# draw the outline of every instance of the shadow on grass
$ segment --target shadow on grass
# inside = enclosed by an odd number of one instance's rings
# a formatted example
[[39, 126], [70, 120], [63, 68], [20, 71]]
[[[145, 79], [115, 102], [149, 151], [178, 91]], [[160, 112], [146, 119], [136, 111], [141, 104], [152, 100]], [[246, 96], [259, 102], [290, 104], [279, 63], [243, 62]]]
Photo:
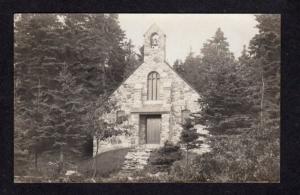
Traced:
[[90, 178], [93, 174], [94, 168], [93, 170], [94, 158], [97, 158], [97, 166], [96, 164], [97, 170], [97, 177], [107, 177], [111, 174], [120, 171], [121, 168], [125, 160], [126, 155], [130, 149], [131, 148], [121, 148], [123, 149], [119, 149], [105, 152], [98, 155], [97, 156], [82, 162], [78, 165], [78, 171], [84, 175]]

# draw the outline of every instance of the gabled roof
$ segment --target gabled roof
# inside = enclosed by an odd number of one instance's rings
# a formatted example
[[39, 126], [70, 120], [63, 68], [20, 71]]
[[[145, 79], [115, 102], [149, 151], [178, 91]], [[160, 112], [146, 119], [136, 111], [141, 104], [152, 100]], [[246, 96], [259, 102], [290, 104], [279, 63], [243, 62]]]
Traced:
[[[164, 61], [165, 64], [180, 78], [189, 86], [200, 96], [201, 96], [201, 95], [198, 90], [195, 89], [195, 87], [193, 87], [193, 85], [188, 82], [188, 81], [175, 71], [167, 61]], [[110, 95], [108, 97], [108, 98], [113, 95], [113, 93], [119, 89], [126, 81], [141, 65], [145, 63], [143, 62], [137, 66], [132, 72], [132, 73], [127, 76], [118, 86], [115, 90], [114, 89], [112, 93], [110, 93]]]

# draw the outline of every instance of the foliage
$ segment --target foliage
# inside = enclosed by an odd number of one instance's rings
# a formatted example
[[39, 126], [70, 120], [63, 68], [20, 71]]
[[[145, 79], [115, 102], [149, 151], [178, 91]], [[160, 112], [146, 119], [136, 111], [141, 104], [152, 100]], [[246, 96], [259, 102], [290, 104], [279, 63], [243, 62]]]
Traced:
[[118, 23], [118, 18], [116, 14], [19, 14], [15, 19], [14, 50], [15, 100], [15, 132], [16, 165], [26, 161], [34, 154], [37, 168], [39, 155], [46, 151], [60, 151], [63, 157], [65, 152], [78, 156], [89, 156], [83, 149], [97, 126], [94, 122], [97, 116], [96, 110], [99, 105], [99, 98], [103, 98], [109, 94], [139, 62], [134, 56], [131, 43], [127, 41], [123, 32]]
[[[15, 134], [17, 136], [22, 134], [23, 137], [22, 143], [15, 143], [24, 150], [27, 150], [35, 156], [35, 164], [37, 168], [38, 155], [49, 148], [48, 145], [49, 127], [45, 121], [49, 118], [49, 108], [47, 105], [51, 91], [52, 84], [49, 80], [53, 75], [53, 71], [56, 67], [56, 58], [57, 56], [54, 50], [59, 50], [58, 43], [59, 43], [57, 31], [52, 29], [59, 29], [59, 24], [55, 15], [44, 14], [46, 15], [25, 14], [20, 16], [19, 20], [15, 24], [15, 30], [14, 34], [15, 42], [14, 55], [15, 95], [15, 113], [16, 132], [21, 130], [21, 134]], [[17, 142], [19, 138], [15, 137]]]
[[[99, 107], [96, 109], [91, 122], [95, 125], [94, 129], [95, 130], [91, 132], [92, 137], [95, 139], [96, 145], [95, 152], [96, 150], [95, 156], [97, 156], [99, 148], [99, 142], [108, 139], [108, 138], [120, 135], [130, 135], [130, 131], [132, 127], [128, 120], [129, 116], [128, 115], [123, 116], [121, 122], [120, 120], [117, 124], [115, 121], [109, 121], [105, 119], [104, 115], [105, 115], [111, 111], [115, 111], [117, 108], [116, 102], [114, 100], [110, 99], [104, 98], [101, 103]], [[94, 170], [93, 178], [97, 175], [98, 167], [97, 168], [98, 161], [97, 163], [98, 158], [94, 158], [93, 162], [93, 166]]]
[[206, 43], [204, 45], [201, 51], [203, 55], [202, 60], [203, 65], [206, 71], [207, 83], [202, 94], [203, 98], [199, 101], [202, 107], [201, 116], [199, 122], [207, 126], [207, 129], [216, 134], [237, 134], [249, 130], [251, 124], [249, 120], [248, 112], [251, 105], [247, 100], [244, 94], [248, 86], [244, 85], [237, 71], [237, 64], [234, 59], [233, 55], [229, 50], [229, 45], [222, 31], [218, 29], [214, 37]]
[[180, 138], [180, 142], [184, 147], [186, 151], [186, 166], [188, 163], [188, 154], [189, 150], [199, 147], [201, 143], [198, 139], [200, 135], [201, 134], [197, 133], [197, 129], [195, 128], [194, 127], [192, 120], [189, 118], [188, 117], [183, 125], [182, 123], [182, 129]]
[[200, 56], [197, 55], [195, 56], [194, 52], [191, 51], [185, 59], [184, 63], [179, 60], [176, 60], [174, 63], [173, 67], [176, 72], [182, 76], [190, 83], [199, 91], [201, 92], [203, 83], [204, 83], [204, 80], [202, 79], [206, 78], [202, 76], [201, 64], [201, 60]]
[[184, 145], [185, 145], [186, 150], [188, 150], [193, 149], [198, 147], [199, 142], [197, 141], [200, 135], [201, 134], [197, 133], [197, 129], [195, 128], [194, 127], [192, 120], [189, 118], [187, 118], [184, 124], [182, 124], [183, 129], [181, 133], [180, 139], [180, 143]]
[[170, 180], [181, 181], [224, 182], [268, 181], [273, 182], [279, 181], [279, 113], [280, 81], [280, 15], [257, 15], [256, 17], [258, 24], [259, 33], [252, 38], [248, 51], [245, 46], [237, 62], [228, 48], [228, 44], [224, 35], [219, 28], [214, 37], [207, 42], [203, 47], [201, 51], [202, 55], [199, 61], [199, 77], [204, 77], [205, 84], [200, 90], [203, 98], [200, 100], [202, 111], [196, 115], [196, 122], [206, 125], [207, 129], [213, 134], [213, 138], [210, 140], [212, 152], [200, 156], [193, 160], [189, 166], [185, 167], [178, 163], [174, 164], [170, 176]]
[[230, 136], [214, 137], [211, 140], [213, 151], [196, 157], [188, 166], [178, 163], [173, 164], [169, 178], [170, 181], [179, 182], [260, 182], [265, 181], [274, 182], [278, 182], [278, 174], [270, 170], [276, 169], [276, 163], [274, 163], [273, 159], [267, 156], [256, 156], [264, 150], [269, 152], [272, 148], [264, 148], [261, 144], [268, 144], [265, 142], [257, 142], [257, 139], [250, 135], [236, 136], [238, 135], [228, 135]]
[[[46, 151], [59, 152], [66, 167], [69, 155], [86, 155], [82, 149], [88, 137], [94, 136], [100, 141], [115, 135], [126, 133], [131, 128], [125, 117], [121, 124], [117, 125], [104, 120], [98, 120], [102, 114], [115, 109], [114, 102], [104, 104], [112, 90], [140, 64], [143, 57], [143, 48], [140, 55], [133, 52], [131, 40], [125, 40], [125, 35], [118, 23], [117, 14], [20, 14], [15, 23], [14, 46], [15, 104], [14, 162], [16, 174], [26, 174], [33, 169], [29, 168], [33, 163], [38, 174], [38, 164], [43, 168], [43, 155]], [[280, 15], [257, 15], [259, 33], [252, 38], [248, 49], [244, 48], [240, 57], [236, 61], [229, 49], [229, 45], [221, 29], [217, 30], [214, 36], [204, 44], [200, 56], [190, 52], [184, 62], [176, 61], [174, 65], [175, 70], [194, 85], [202, 96], [200, 102], [202, 110], [196, 115], [196, 122], [204, 124], [213, 135], [211, 142], [212, 152], [198, 157], [185, 165], [176, 161], [182, 158], [179, 147], [168, 143], [162, 148], [151, 155], [150, 162], [157, 170], [170, 172], [169, 181], [237, 182], [254, 181], [279, 181], [279, 155], [280, 61]], [[191, 124], [184, 124], [181, 140], [185, 145], [187, 151], [196, 146], [197, 135]], [[149, 177], [149, 182], [156, 179]]]
[[259, 163], [267, 167], [264, 168], [260, 167], [257, 171], [257, 175], [266, 179], [268, 178], [267, 175], [269, 175], [269, 179], [274, 180], [279, 180], [280, 164], [279, 166], [280, 150], [280, 108], [280, 44], [281, 40], [280, 35], [280, 15], [272, 14], [274, 15], [257, 15], [256, 19], [258, 22], [257, 28], [259, 29], [259, 33], [250, 41], [249, 52], [254, 61], [256, 62], [259, 67], [261, 80], [260, 95], [260, 121], [258, 131], [252, 133], [260, 140], [259, 144], [265, 144], [258, 155]]
[[174, 144], [168, 141], [167, 140], [164, 144], [164, 146], [157, 150], [153, 151], [150, 155], [149, 160], [148, 160], [150, 164], [149, 167], [152, 173], [153, 172], [162, 172], [169, 171], [172, 164], [176, 161], [181, 159], [182, 157], [181, 151], [180, 150], [180, 146]]
[[249, 48], [249, 52], [251, 56], [255, 61], [258, 65], [260, 71], [261, 83], [261, 128], [264, 129], [264, 132], [273, 135], [279, 139], [279, 121], [280, 99], [280, 15], [257, 15], [256, 18], [259, 23], [257, 26], [259, 30], [259, 34], [258, 34], [251, 40]]

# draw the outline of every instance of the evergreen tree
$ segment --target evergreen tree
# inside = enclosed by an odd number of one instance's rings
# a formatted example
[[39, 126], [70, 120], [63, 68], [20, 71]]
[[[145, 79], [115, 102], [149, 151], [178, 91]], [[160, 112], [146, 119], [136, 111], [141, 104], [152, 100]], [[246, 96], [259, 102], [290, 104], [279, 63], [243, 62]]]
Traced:
[[[74, 154], [80, 154], [90, 132], [95, 128], [93, 124], [95, 112], [100, 94], [107, 94], [115, 88], [122, 80], [127, 69], [131, 68], [136, 63], [130, 55], [132, 45], [124, 43], [124, 34], [118, 23], [117, 15], [113, 14], [20, 14], [15, 23], [15, 96], [15, 121], [18, 133], [15, 134], [16, 148], [21, 160], [23, 152], [27, 150], [36, 156], [36, 165], [39, 153], [48, 150], [61, 151], [62, 157], [64, 152], [70, 152]], [[20, 140], [25, 141], [20, 144]]]
[[[279, 75], [280, 59], [280, 15], [257, 15], [259, 33], [250, 41], [249, 52], [244, 48], [238, 62], [231, 71], [228, 70], [221, 74], [212, 67], [210, 73], [214, 73], [216, 77], [210, 74], [208, 79], [221, 77], [219, 78], [224, 80], [212, 87], [210, 82], [208, 82], [208, 93], [203, 93], [204, 101], [202, 102], [204, 107], [201, 117], [203, 123], [208, 125], [209, 129], [214, 130], [219, 128], [218, 134], [211, 138], [211, 144], [213, 148], [212, 153], [198, 158], [195, 163], [199, 167], [201, 178], [212, 179], [218, 177], [227, 178], [227, 181], [245, 181], [249, 180], [262, 181], [279, 181], [279, 89], [280, 79]], [[213, 49], [209, 48], [211, 51], [204, 54], [202, 59], [204, 64], [213, 60], [214, 55], [218, 58], [217, 52], [213, 54]], [[228, 135], [230, 128], [241, 135]], [[207, 169], [211, 164], [215, 164], [215, 167], [220, 167], [220, 169]], [[239, 102], [237, 107], [231, 105]], [[210, 55], [212, 58], [205, 58]], [[222, 89], [226, 89], [226, 94]], [[243, 116], [246, 120], [241, 120]], [[230, 76], [232, 72], [234, 77]], [[239, 158], [239, 161], [233, 160]]]
[[183, 144], [184, 147], [186, 151], [186, 165], [188, 165], [188, 154], [189, 150], [199, 147], [201, 141], [198, 140], [199, 136], [200, 136], [198, 132], [197, 134], [197, 130], [192, 123], [192, 120], [189, 118], [188, 117], [183, 125], [182, 123], [182, 129], [183, 127], [180, 138], [180, 143]]
[[124, 43], [125, 61], [125, 67], [123, 79], [127, 78], [130, 74], [131, 75], [134, 70], [143, 62], [139, 54], [135, 53], [133, 49], [134, 47], [131, 40], [129, 40]]
[[251, 124], [251, 128], [253, 129], [257, 129], [260, 122], [259, 123], [260, 101], [260, 71], [259, 66], [256, 62], [250, 55], [248, 50], [247, 50], [245, 45], [244, 44], [243, 49], [241, 55], [238, 59], [237, 75], [239, 76], [240, 84], [240, 85], [244, 87], [244, 89], [242, 92], [242, 97], [243, 99], [249, 106], [246, 111], [245, 114], [247, 114], [249, 123]]
[[[241, 83], [237, 73], [237, 65], [232, 54], [229, 50], [229, 45], [220, 28], [219, 27], [214, 37], [205, 43], [201, 51], [203, 55], [202, 60], [202, 67], [206, 83], [203, 87], [202, 93], [203, 97], [200, 101], [202, 108], [200, 122], [207, 126], [209, 130], [214, 133], [227, 134], [231, 134], [238, 133], [247, 127], [247, 120], [243, 114], [249, 106], [243, 99], [243, 92], [244, 88]], [[235, 128], [239, 127], [239, 130]]]
[[280, 15], [275, 15], [271, 14], [269, 15], [257, 15], [256, 19], [258, 22], [257, 28], [259, 29], [259, 33], [250, 41], [250, 46], [249, 46], [251, 57], [258, 67], [260, 79], [260, 98], [259, 96], [260, 103], [259, 130], [252, 133], [260, 140], [255, 149], [256, 151], [260, 151], [257, 158], [257, 163], [261, 165], [259, 166], [255, 173], [256, 177], [262, 180], [270, 180], [279, 181], [279, 172], [280, 162], [279, 157], [280, 153], [279, 148], [280, 128], [280, 41]]
[[86, 136], [90, 136], [95, 130], [96, 126], [94, 121], [98, 119], [95, 114], [96, 110], [99, 106], [99, 99], [106, 96], [122, 81], [128, 72], [136, 66], [136, 61], [134, 61], [131, 42], [125, 42], [123, 32], [120, 28], [117, 20], [117, 16], [113, 14], [87, 14], [83, 15], [73, 14], [63, 15], [65, 21], [64, 32], [67, 43], [65, 48], [66, 48], [65, 60], [69, 65], [69, 70], [74, 79], [74, 87], [77, 91], [78, 100], [81, 102], [81, 106], [77, 110], [77, 114], [83, 117], [77, 121], [81, 123], [81, 127], [88, 130]]
[[183, 64], [181, 60], [177, 59], [176, 59], [173, 65], [173, 69], [180, 75], [184, 77], [184, 75]]
[[195, 56], [194, 52], [190, 51], [184, 62], [182, 64], [180, 61], [176, 60], [173, 66], [174, 69], [190, 83], [199, 91], [203, 90], [202, 89], [201, 86], [203, 86], [203, 79], [201, 72], [200, 73], [201, 67], [201, 59], [199, 56]]
[[279, 128], [279, 118], [280, 86], [280, 15], [257, 15], [256, 18], [259, 23], [257, 26], [259, 30], [259, 34], [258, 34], [251, 40], [249, 48], [250, 48], [250, 53], [255, 62], [259, 64], [260, 68], [261, 88], [261, 128], [266, 130], [267, 127], [273, 136], [276, 131], [276, 137], [280, 136], [279, 135], [278, 126]]
[[[15, 53], [14, 60], [15, 80], [17, 84], [15, 87], [15, 99], [18, 99], [15, 103], [15, 113], [17, 118], [27, 122], [25, 127], [20, 127], [24, 132], [26, 139], [24, 142], [24, 146], [35, 156], [35, 165], [37, 169], [37, 159], [39, 154], [43, 151], [47, 149], [47, 134], [44, 130], [47, 128], [43, 119], [48, 117], [47, 109], [44, 105], [44, 101], [48, 101], [44, 97], [51, 92], [47, 88], [53, 69], [49, 63], [46, 66], [47, 60], [54, 58], [52, 54], [53, 51], [57, 46], [58, 41], [55, 29], [59, 26], [57, 19], [54, 15], [44, 14], [23, 14], [15, 21]], [[48, 59], [47, 56], [51, 56]]]

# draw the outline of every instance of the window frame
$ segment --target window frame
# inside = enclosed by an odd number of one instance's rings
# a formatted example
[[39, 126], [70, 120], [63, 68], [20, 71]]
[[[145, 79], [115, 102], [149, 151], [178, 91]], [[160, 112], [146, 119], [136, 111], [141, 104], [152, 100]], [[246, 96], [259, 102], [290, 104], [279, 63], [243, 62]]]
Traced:
[[148, 74], [147, 79], [147, 100], [151, 100], [154, 101], [159, 99], [159, 89], [160, 77], [159, 73], [155, 71], [152, 71]]

